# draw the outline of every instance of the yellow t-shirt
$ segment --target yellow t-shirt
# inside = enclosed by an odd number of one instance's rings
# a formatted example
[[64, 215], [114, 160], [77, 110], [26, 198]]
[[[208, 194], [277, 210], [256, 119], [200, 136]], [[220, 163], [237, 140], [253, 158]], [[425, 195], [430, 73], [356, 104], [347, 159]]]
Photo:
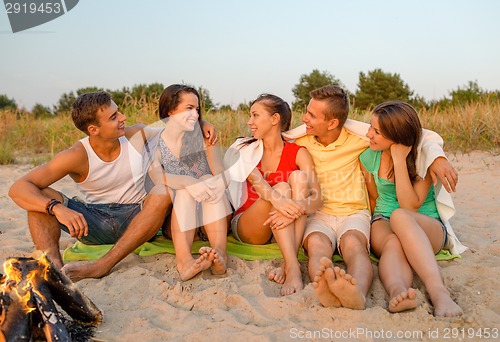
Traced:
[[324, 205], [320, 211], [330, 215], [343, 216], [347, 216], [355, 213], [361, 210], [369, 208], [369, 203], [365, 180], [360, 168], [359, 155], [369, 146], [369, 142], [358, 137], [350, 133], [343, 127], [337, 140], [328, 146], [324, 146], [317, 141], [314, 136], [309, 135], [299, 138], [294, 143], [306, 147], [313, 159], [321, 188], [324, 202]]

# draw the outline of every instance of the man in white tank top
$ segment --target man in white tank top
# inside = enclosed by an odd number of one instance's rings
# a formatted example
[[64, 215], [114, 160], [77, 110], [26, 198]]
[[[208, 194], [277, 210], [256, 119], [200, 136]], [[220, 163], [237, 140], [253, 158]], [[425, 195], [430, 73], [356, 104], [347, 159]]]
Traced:
[[[167, 192], [163, 185], [155, 187], [147, 194], [144, 188], [145, 175], [142, 166], [142, 149], [144, 145], [144, 125], [125, 126], [125, 116], [120, 112], [108, 93], [104, 92], [81, 94], [72, 105], [72, 118], [76, 127], [88, 135], [70, 148], [59, 153], [48, 163], [36, 168], [15, 182], [9, 190], [9, 196], [22, 208], [28, 211], [28, 223], [31, 235], [37, 249], [45, 251], [54, 264], [59, 267], [74, 281], [86, 278], [98, 278], [107, 274], [113, 266], [142, 244], [155, 236], [164, 221], [171, 203]], [[63, 264], [59, 247], [60, 229], [83, 242], [89, 244], [115, 244], [113, 248], [100, 259], [94, 262]], [[50, 186], [67, 175], [71, 177], [85, 197], [84, 200], [77, 198], [70, 199]], [[217, 138], [211, 124], [204, 124], [204, 133], [214, 144]]]

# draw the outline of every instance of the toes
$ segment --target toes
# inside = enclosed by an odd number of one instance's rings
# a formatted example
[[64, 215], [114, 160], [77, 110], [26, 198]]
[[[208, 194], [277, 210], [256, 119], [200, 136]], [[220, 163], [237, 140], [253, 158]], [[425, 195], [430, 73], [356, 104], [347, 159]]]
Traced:
[[198, 252], [202, 255], [210, 253], [213, 249], [211, 247], [207, 246], [204, 246], [200, 248]]
[[297, 292], [295, 288], [293, 287], [282, 287], [281, 292], [280, 290], [281, 295], [283, 295], [284, 296], [293, 294]]
[[408, 298], [411, 299], [415, 299], [416, 297], [416, 293], [414, 289], [412, 288], [411, 287], [408, 291]]
[[331, 283], [335, 281], [336, 277], [336, 274], [335, 274], [333, 269], [332, 268], [328, 268], [324, 273], [324, 277], [327, 283]]
[[345, 270], [340, 268], [341, 267], [335, 266], [334, 268], [335, 274], [336, 276], [341, 277], [345, 277], [346, 273]]
[[322, 267], [326, 268], [333, 267], [333, 263], [331, 259], [324, 257], [323, 256], [320, 260], [320, 264], [321, 262]]
[[320, 282], [322, 278], [322, 275], [318, 275], [318, 274], [314, 277], [313, 281], [316, 282]]

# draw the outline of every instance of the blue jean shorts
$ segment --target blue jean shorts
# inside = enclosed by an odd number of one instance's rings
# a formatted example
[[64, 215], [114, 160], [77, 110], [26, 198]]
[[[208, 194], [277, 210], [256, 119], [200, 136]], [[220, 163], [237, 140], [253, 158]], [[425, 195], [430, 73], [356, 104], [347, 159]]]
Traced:
[[242, 241], [238, 234], [237, 228], [238, 222], [240, 218], [243, 213], [239, 213], [232, 218], [230, 226], [232, 234], [236, 240], [242, 242]]
[[[83, 243], [91, 245], [114, 244], [123, 234], [132, 220], [141, 210], [141, 203], [131, 204], [119, 204], [115, 203], [105, 204], [89, 204], [77, 197], [70, 199], [63, 194], [61, 194], [63, 198], [63, 203], [66, 207], [82, 214], [87, 222], [88, 226], [88, 235], [77, 239]], [[68, 229], [64, 224], [59, 224], [62, 230], [69, 233]]]

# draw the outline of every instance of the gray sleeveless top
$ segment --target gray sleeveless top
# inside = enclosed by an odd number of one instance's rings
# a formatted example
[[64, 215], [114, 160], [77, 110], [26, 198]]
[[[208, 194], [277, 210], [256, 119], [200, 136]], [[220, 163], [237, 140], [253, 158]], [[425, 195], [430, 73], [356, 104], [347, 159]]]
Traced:
[[207, 158], [205, 153], [197, 153], [197, 157], [192, 165], [189, 165], [178, 158], [172, 154], [171, 150], [167, 147], [163, 139], [160, 138], [158, 142], [158, 147], [160, 151], [161, 155], [161, 162], [162, 166], [166, 173], [189, 176], [198, 179], [204, 175], [212, 174], [209, 166]]

